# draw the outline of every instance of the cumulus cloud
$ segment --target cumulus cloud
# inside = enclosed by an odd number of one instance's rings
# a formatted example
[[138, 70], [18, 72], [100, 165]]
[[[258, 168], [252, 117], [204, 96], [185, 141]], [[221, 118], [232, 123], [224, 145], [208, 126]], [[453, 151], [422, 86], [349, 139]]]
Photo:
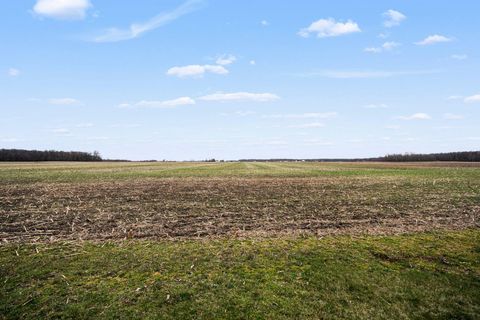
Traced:
[[52, 98], [48, 100], [48, 103], [54, 105], [78, 105], [82, 103], [78, 100], [73, 98]]
[[425, 113], [417, 113], [407, 116], [401, 116], [397, 117], [397, 119], [404, 120], [427, 120], [431, 119], [431, 116]]
[[236, 61], [236, 57], [233, 55], [222, 55], [216, 60], [216, 64], [222, 66], [231, 64]]
[[309, 27], [301, 29], [298, 34], [303, 37], [308, 37], [312, 34], [316, 34], [318, 38], [333, 37], [344, 35], [352, 33], [361, 32], [361, 30], [357, 23], [349, 19], [347, 22], [338, 22], [332, 18], [326, 19], [320, 19], [312, 23]]
[[364, 49], [364, 52], [375, 53], [381, 53], [383, 51], [381, 47], [368, 47]]
[[245, 92], [225, 93], [217, 93], [203, 96], [199, 98], [200, 100], [207, 101], [227, 102], [232, 101], [243, 101], [264, 102], [268, 102], [278, 100], [280, 96], [270, 93], [257, 93]]
[[221, 75], [230, 73], [224, 66], [218, 65], [188, 65], [186, 66], [176, 66], [168, 69], [166, 74], [172, 76], [176, 76], [181, 78], [188, 77], [200, 77], [207, 73], [219, 74]]
[[402, 44], [392, 41], [388, 41], [390, 42], [385, 42], [379, 47], [368, 47], [364, 49], [365, 52], [376, 53], [380, 53], [386, 51], [390, 51], [397, 47], [401, 45]]
[[415, 44], [424, 46], [427, 45], [432, 45], [438, 43], [452, 42], [452, 38], [447, 37], [442, 35], [434, 34], [436, 35], [431, 35], [420, 41], [415, 43]]
[[198, 9], [203, 2], [200, 0], [189, 0], [170, 12], [162, 13], [145, 22], [132, 24], [127, 28], [123, 29], [115, 28], [110, 28], [91, 38], [88, 40], [95, 42], [114, 42], [128, 40], [136, 38], [145, 33], [151, 31], [167, 24], [181, 17]]
[[400, 12], [395, 10], [390, 9], [382, 14], [385, 19], [384, 22], [384, 26], [388, 28], [389, 28], [400, 25], [400, 23], [406, 19], [406, 16]]
[[386, 42], [382, 44], [382, 48], [385, 50], [391, 50], [395, 48], [396, 47], [400, 46], [401, 44], [396, 42], [390, 41], [391, 42]]
[[229, 73], [228, 69], [225, 68], [236, 61], [236, 57], [230, 54], [225, 56], [225, 54], [217, 57], [214, 65], [198, 65], [200, 64], [181, 66], [176, 66], [171, 68], [167, 70], [166, 74], [172, 76], [176, 76], [180, 78], [192, 77], [196, 78], [202, 77], [207, 73], [217, 74], [224, 75]]
[[449, 95], [451, 96], [447, 97], [447, 100], [459, 100], [464, 98], [463, 96], [459, 95]]
[[469, 96], [464, 99], [464, 102], [469, 103], [476, 103], [480, 102], [480, 94], [476, 94], [476, 95]]
[[8, 75], [12, 77], [15, 77], [20, 75], [20, 70], [19, 70], [15, 68], [9, 68], [7, 72]]
[[80, 20], [85, 18], [87, 10], [92, 6], [89, 0], [37, 0], [37, 1], [33, 8], [33, 12], [38, 15], [56, 19], [69, 20]]
[[291, 119], [314, 119], [312, 118], [322, 119], [333, 118], [337, 116], [337, 112], [325, 112], [323, 113], [310, 113], [290, 114], [278, 114], [266, 115], [262, 117], [265, 118], [272, 118]]
[[162, 101], [154, 100], [142, 100], [133, 104], [127, 103], [123, 103], [117, 106], [120, 108], [173, 108], [179, 106], [189, 105], [193, 105], [196, 103], [195, 100], [189, 97], [180, 97], [175, 99]]
[[384, 32], [377, 35], [379, 36], [376, 37], [383, 39], [385, 39], [389, 37], [390, 35], [388, 32]]

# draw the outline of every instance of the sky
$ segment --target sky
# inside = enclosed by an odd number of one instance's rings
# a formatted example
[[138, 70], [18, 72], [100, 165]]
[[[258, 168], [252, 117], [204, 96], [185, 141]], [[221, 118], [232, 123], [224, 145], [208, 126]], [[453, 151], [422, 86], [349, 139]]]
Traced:
[[182, 160], [262, 158], [339, 158], [368, 157], [407, 152], [421, 153], [480, 150], [480, 18], [480, 1], [414, 0], [337, 1], [315, 0], [306, 1], [162, 0], [117, 1], [95, 0], [23, 0], [0, 2], [0, 148], [99, 151], [104, 158], [139, 160]]

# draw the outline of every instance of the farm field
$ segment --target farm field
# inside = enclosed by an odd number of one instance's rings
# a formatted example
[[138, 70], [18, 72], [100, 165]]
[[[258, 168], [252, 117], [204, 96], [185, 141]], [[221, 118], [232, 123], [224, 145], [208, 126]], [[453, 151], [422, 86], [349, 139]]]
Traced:
[[392, 318], [450, 318], [473, 319], [480, 317], [480, 165], [472, 163], [325, 163], [310, 162], [138, 163], [133, 162], [57, 163], [0, 163], [0, 240], [0, 318], [173, 318], [239, 318], [293, 318], [347, 318], [351, 319]]

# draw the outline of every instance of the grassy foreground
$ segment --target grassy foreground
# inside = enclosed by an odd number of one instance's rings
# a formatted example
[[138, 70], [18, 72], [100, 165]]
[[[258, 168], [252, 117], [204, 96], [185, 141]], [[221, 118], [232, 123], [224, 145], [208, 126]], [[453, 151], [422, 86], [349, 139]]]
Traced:
[[5, 245], [0, 248], [0, 318], [38, 319], [42, 318], [109, 319], [190, 319], [299, 319], [303, 318], [386, 319], [426, 318], [431, 319], [478, 319], [480, 315], [480, 231], [476, 229], [454, 232], [422, 233], [402, 236], [328, 237], [322, 239], [308, 238], [278, 238], [267, 240], [237, 240], [165, 241], [153, 242], [141, 241], [23, 245]]

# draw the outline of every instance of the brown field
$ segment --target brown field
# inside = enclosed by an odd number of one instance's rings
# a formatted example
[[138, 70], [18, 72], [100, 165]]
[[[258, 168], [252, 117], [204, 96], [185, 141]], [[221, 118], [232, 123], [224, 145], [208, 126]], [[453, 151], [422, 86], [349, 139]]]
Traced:
[[[205, 164], [188, 165], [188, 175], [178, 171], [172, 176], [148, 176], [177, 165], [114, 164], [113, 169], [104, 164], [79, 166], [75, 164], [47, 165], [33, 170], [36, 174], [42, 167], [47, 172], [42, 181], [10, 182], [0, 186], [0, 214], [3, 220], [0, 226], [0, 238], [5, 242], [28, 242], [64, 240], [95, 240], [137, 238], [173, 238], [238, 237], [292, 235], [363, 234], [390, 234], [441, 229], [461, 229], [478, 226], [480, 215], [478, 168], [469, 164], [444, 163], [400, 164], [367, 163], [343, 164], [297, 164], [285, 163], [281, 164], [228, 164], [228, 172], [222, 172], [221, 164], [208, 165], [208, 176], [198, 175], [196, 171], [205, 168]], [[96, 177], [72, 182], [50, 181], [52, 166], [58, 170], [76, 168], [73, 174], [96, 171], [105, 172], [135, 170], [134, 175], [119, 179]], [[15, 165], [15, 170], [32, 170], [32, 165]], [[255, 166], [273, 175], [264, 176], [261, 171], [251, 171]], [[30, 173], [19, 171], [18, 177], [28, 178]], [[147, 172], [147, 176], [136, 175]], [[390, 171], [395, 167], [400, 171]], [[411, 168], [408, 172], [401, 168]]]

